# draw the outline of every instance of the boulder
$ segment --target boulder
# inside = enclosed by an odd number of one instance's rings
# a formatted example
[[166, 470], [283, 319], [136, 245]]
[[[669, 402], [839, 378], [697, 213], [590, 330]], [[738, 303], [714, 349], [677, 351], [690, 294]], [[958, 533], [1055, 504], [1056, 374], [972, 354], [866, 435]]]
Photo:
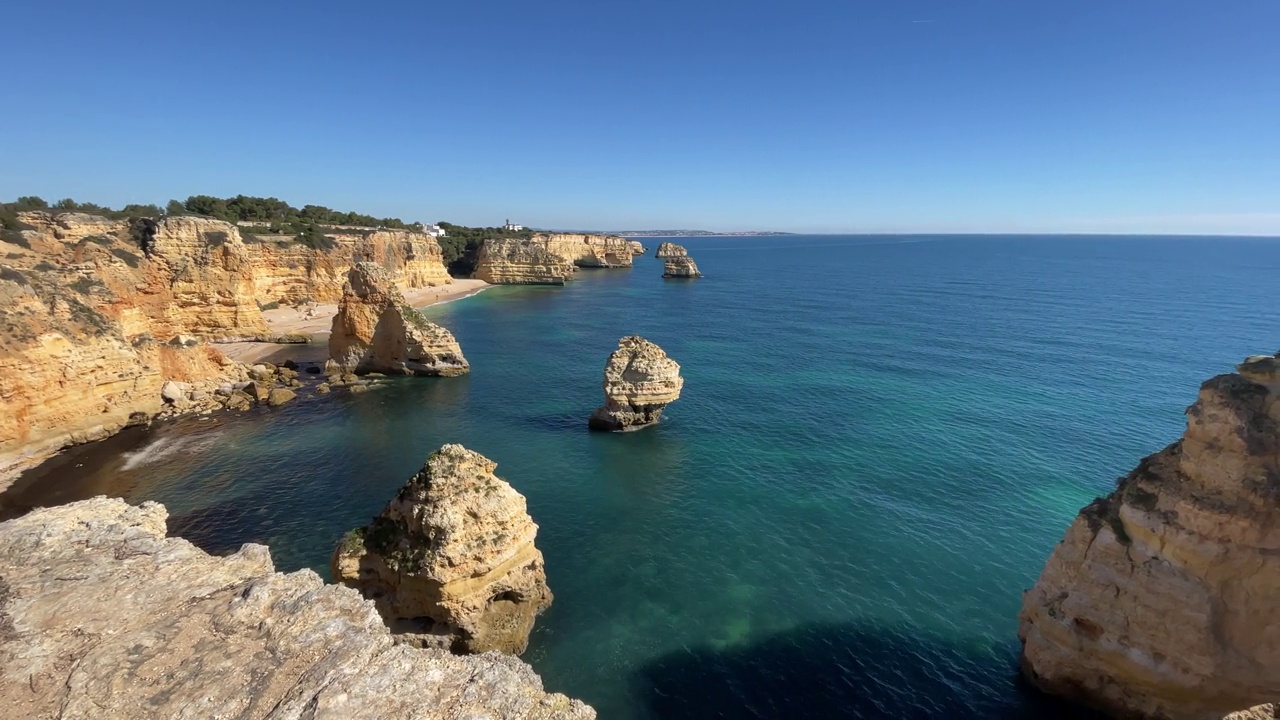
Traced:
[[166, 403], [173, 404], [186, 400], [190, 385], [180, 382], [171, 380], [165, 382], [161, 388], [161, 397]]
[[296, 395], [293, 391], [287, 388], [272, 388], [268, 394], [267, 403], [273, 407], [277, 407], [286, 403], [294, 399]]
[[680, 366], [657, 345], [639, 336], [629, 336], [621, 339], [617, 349], [610, 356], [605, 368], [603, 387], [607, 404], [594, 411], [589, 420], [589, 428], [607, 431], [626, 431], [638, 429], [658, 423], [665, 405], [678, 399], [683, 385], [683, 379], [680, 375]]
[[329, 341], [329, 372], [364, 374], [374, 372], [399, 375], [454, 376], [469, 372], [469, 366], [454, 336], [446, 329], [429, 321], [409, 305], [384, 269], [374, 263], [358, 263], [349, 273], [337, 314], [334, 318]]
[[517, 654], [524, 651], [536, 616], [553, 602], [547, 585], [542, 554], [534, 545], [537, 528], [528, 514], [524, 497], [494, 474], [496, 463], [459, 445], [445, 445], [429, 457], [426, 464], [370, 524], [347, 534], [335, 551], [331, 565], [334, 578], [372, 598], [390, 628], [411, 644], [449, 648], [456, 652], [476, 653], [494, 650]]
[[1217, 717], [1275, 699], [1280, 690], [1280, 471], [1280, 390], [1275, 383], [1275, 357], [1254, 357], [1241, 364], [1238, 374], [1222, 374], [1203, 383], [1196, 401], [1187, 411], [1188, 424], [1181, 440], [1148, 457], [1119, 482], [1115, 491], [1083, 508], [1051, 555], [1035, 585], [1024, 595], [1019, 627], [1024, 675], [1041, 688], [1115, 715], [1190, 720]]
[[228, 409], [237, 410], [246, 410], [252, 407], [255, 401], [254, 397], [241, 390], [234, 390], [226, 401], [225, 405]]
[[263, 402], [268, 399], [271, 388], [270, 384], [259, 381], [254, 381], [246, 385], [242, 392], [257, 402]]

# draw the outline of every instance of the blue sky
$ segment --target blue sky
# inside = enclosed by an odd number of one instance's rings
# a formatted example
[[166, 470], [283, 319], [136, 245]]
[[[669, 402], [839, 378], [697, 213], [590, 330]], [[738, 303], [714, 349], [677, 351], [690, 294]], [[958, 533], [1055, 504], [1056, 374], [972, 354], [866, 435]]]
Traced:
[[252, 194], [411, 219], [493, 225], [508, 217], [538, 227], [766, 229], [823, 232], [978, 231], [1280, 233], [1280, 6], [1278, 0], [988, 0], [537, 2], [101, 2], [48, 0], [7, 6], [0, 60], [10, 73], [0, 112], [0, 199], [29, 193], [119, 205], [200, 194]]

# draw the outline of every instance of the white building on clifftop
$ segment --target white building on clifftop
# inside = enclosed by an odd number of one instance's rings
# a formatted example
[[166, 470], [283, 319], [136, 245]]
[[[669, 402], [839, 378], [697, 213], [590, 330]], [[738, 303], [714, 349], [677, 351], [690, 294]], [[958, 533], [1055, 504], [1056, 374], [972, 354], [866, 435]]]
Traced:
[[512, 223], [508, 218], [503, 228], [503, 229], [507, 231], [519, 231], [524, 230], [524, 226], [518, 224]]

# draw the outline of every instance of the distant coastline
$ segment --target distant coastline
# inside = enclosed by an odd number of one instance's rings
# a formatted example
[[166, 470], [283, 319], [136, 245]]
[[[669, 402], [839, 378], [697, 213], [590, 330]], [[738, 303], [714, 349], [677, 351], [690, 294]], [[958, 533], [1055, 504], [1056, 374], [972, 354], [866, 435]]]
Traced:
[[748, 231], [724, 232], [684, 229], [686, 230], [637, 230], [615, 231], [580, 230], [559, 230], [554, 232], [610, 235], [628, 237], [733, 237], [756, 236], [794, 235], [798, 233], [775, 231]]

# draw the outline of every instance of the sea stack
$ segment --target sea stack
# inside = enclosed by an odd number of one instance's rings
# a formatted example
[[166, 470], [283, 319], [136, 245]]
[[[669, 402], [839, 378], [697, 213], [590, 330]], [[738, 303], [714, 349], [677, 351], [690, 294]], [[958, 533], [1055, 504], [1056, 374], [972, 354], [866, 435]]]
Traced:
[[687, 256], [678, 256], [665, 259], [663, 278], [700, 278], [702, 275], [693, 259]]
[[664, 259], [678, 257], [684, 257], [688, 255], [687, 251], [683, 246], [670, 242], [663, 242], [658, 246], [655, 257], [659, 259]]
[[1119, 716], [1196, 720], [1222, 717], [1233, 711], [1275, 700], [1280, 691], [1280, 476], [1280, 365], [1275, 356], [1253, 356], [1237, 367], [1238, 373], [1217, 376], [1202, 384], [1197, 401], [1187, 410], [1188, 424], [1181, 440], [1146, 458], [1109, 494], [1083, 509], [1051, 555], [1036, 584], [1024, 595], [1019, 634], [1023, 643], [1022, 664], [1025, 675], [1040, 688]]
[[525, 498], [494, 473], [496, 463], [459, 445], [445, 445], [429, 457], [426, 463], [370, 525], [352, 532], [339, 544], [332, 559], [333, 577], [373, 600], [386, 622], [401, 638], [417, 646], [447, 648], [459, 653], [478, 653], [493, 650], [514, 654], [524, 652], [536, 616], [553, 602], [547, 585], [542, 554], [534, 545], [537, 528], [527, 513]]
[[334, 318], [329, 343], [329, 372], [376, 373], [427, 376], [455, 376], [469, 372], [469, 365], [453, 335], [447, 329], [430, 322], [410, 306], [396, 286], [387, 270], [375, 263], [360, 262], [349, 271], [338, 312]]
[[631, 431], [658, 423], [666, 405], [678, 399], [683, 385], [679, 364], [667, 356], [659, 346], [639, 336], [628, 336], [621, 339], [617, 349], [611, 355], [605, 367], [603, 387], [607, 404], [594, 411], [589, 420], [589, 427], [594, 430], [613, 431]]
[[628, 240], [627, 243], [628, 247], [634, 255], [639, 256], [647, 254], [647, 249], [640, 240]]

